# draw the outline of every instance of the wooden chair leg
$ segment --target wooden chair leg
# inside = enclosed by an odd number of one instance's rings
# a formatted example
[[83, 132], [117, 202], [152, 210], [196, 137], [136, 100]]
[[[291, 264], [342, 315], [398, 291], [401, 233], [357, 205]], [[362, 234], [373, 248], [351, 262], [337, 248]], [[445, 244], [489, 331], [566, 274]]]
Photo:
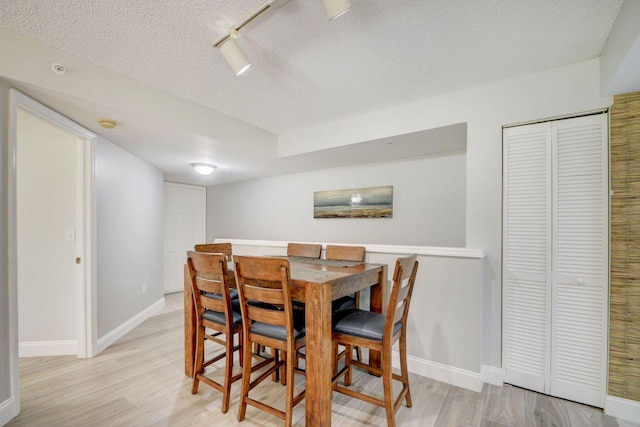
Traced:
[[291, 427], [292, 423], [293, 402], [294, 392], [294, 366], [293, 362], [287, 353], [284, 353], [283, 359], [285, 360], [284, 368], [287, 374], [282, 376], [285, 377], [286, 375], [286, 396], [285, 423], [285, 427]]
[[402, 334], [400, 340], [400, 356], [401, 370], [401, 374], [403, 385], [407, 390], [405, 398], [406, 406], [408, 407], [412, 407], [412, 401], [410, 392], [408, 372], [407, 357], [406, 339], [406, 335]]
[[244, 341], [243, 345], [244, 357], [246, 362], [243, 368], [243, 374], [241, 392], [238, 415], [238, 421], [242, 421], [245, 419], [246, 411], [246, 405], [247, 407], [246, 399], [248, 395], [251, 377], [251, 350], [252, 348], [250, 344]]
[[222, 414], [228, 412], [230, 398], [231, 380], [233, 373], [233, 349], [234, 345], [233, 336], [227, 338], [231, 340], [227, 345], [226, 351], [225, 370], [225, 374], [223, 390], [223, 399], [221, 407]]
[[287, 352], [283, 351], [281, 357], [284, 363], [281, 368], [280, 371], [280, 380], [282, 385], [286, 385], [287, 383], [287, 379], [288, 379], [286, 374], [287, 372], [287, 365], [289, 362], [287, 356]]
[[[281, 370], [277, 369], [272, 373], [272, 381], [277, 382], [280, 380], [280, 371]], [[272, 354], [274, 358], [276, 365], [280, 359], [280, 351], [276, 349], [272, 349]]]
[[204, 328], [198, 328], [196, 334], [196, 345], [192, 376], [193, 380], [191, 393], [196, 394], [198, 390], [199, 386], [199, 379], [197, 374], [201, 372], [203, 363], [204, 355]]
[[392, 381], [391, 352], [390, 348], [384, 348], [382, 357], [383, 371], [383, 378], [384, 400], [388, 427], [395, 427], [394, 401]]
[[344, 382], [345, 386], [347, 386], [351, 385], [352, 377], [352, 363], [351, 365], [352, 357], [352, 349], [351, 345], [346, 345], [345, 360], [346, 374], [345, 372]]
[[[244, 366], [244, 361], [243, 342], [243, 335], [241, 330], [238, 335], [239, 355], [239, 366], [242, 367]], [[234, 342], [234, 347], [235, 345], [235, 340]]]

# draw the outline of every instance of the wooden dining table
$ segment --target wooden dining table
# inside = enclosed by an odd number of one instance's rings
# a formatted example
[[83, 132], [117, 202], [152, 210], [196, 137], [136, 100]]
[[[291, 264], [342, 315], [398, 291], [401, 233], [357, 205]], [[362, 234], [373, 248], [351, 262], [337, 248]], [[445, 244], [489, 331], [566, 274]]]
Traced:
[[[332, 301], [360, 290], [370, 288], [370, 311], [383, 312], [388, 296], [387, 265], [342, 261], [309, 259], [294, 257], [287, 257], [290, 263], [291, 293], [293, 300], [305, 303], [306, 323], [306, 348], [305, 352], [306, 388], [305, 408], [306, 412], [306, 426], [318, 426], [327, 427], [331, 425], [331, 411], [333, 364], [332, 327]], [[185, 318], [185, 376], [192, 377], [195, 346], [194, 333], [196, 324], [188, 272], [185, 268], [184, 314]], [[373, 366], [380, 367], [380, 354], [372, 351], [368, 362]], [[231, 270], [227, 279], [231, 287], [235, 285], [235, 279]]]

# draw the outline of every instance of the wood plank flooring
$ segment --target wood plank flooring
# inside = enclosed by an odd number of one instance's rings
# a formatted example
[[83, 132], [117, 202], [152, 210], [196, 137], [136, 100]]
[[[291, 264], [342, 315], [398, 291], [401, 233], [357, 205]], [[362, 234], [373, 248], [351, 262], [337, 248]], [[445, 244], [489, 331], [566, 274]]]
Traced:
[[[72, 356], [25, 358], [20, 359], [21, 414], [7, 426], [229, 426], [282, 426], [282, 421], [250, 406], [244, 423], [237, 421], [240, 382], [233, 384], [230, 411], [223, 415], [220, 410], [221, 394], [202, 383], [196, 395], [190, 393], [191, 381], [184, 376], [182, 293], [168, 295], [166, 307], [157, 315], [147, 320], [95, 358], [82, 360]], [[410, 375], [413, 408], [401, 407], [395, 417], [399, 426], [486, 427], [523, 426], [618, 427], [615, 418], [604, 415], [601, 410], [509, 386], [499, 387], [486, 385], [481, 394], [415, 375]], [[340, 427], [351, 426], [386, 426], [384, 410], [335, 392], [332, 403], [332, 425]], [[284, 402], [284, 386], [267, 380], [255, 391], [276, 404]], [[381, 390], [381, 380], [356, 370], [352, 387], [370, 391]], [[294, 409], [294, 426], [304, 426], [304, 401]], [[296, 388], [304, 387], [304, 376], [296, 376]], [[213, 369], [212, 375], [221, 374], [222, 369]]]

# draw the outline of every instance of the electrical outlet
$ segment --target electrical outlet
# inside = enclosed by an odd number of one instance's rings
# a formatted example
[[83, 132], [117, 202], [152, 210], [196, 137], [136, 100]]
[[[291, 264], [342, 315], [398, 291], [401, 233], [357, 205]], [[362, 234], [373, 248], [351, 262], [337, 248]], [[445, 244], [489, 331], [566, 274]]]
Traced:
[[142, 285], [142, 293], [145, 294], [147, 293], [147, 285], [148, 284], [144, 283]]

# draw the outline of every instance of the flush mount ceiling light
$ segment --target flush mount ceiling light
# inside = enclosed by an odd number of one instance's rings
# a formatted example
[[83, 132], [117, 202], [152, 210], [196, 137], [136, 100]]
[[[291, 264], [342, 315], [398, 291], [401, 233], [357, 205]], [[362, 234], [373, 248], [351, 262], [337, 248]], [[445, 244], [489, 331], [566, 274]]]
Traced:
[[323, 0], [324, 5], [326, 13], [330, 21], [342, 15], [347, 12], [352, 8], [350, 0]]
[[190, 165], [195, 169], [195, 171], [198, 173], [205, 176], [211, 174], [217, 167], [214, 165], [203, 163], [194, 163]]
[[100, 126], [106, 129], [115, 129], [118, 125], [118, 123], [116, 121], [108, 119], [99, 119], [98, 122]]

